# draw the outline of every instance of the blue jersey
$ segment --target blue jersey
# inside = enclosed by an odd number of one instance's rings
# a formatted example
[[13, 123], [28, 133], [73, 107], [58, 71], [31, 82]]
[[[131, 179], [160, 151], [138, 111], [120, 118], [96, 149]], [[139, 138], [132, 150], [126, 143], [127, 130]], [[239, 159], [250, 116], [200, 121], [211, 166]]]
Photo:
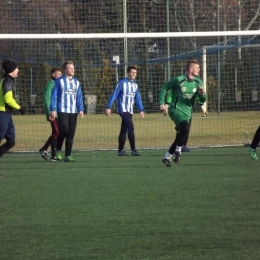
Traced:
[[135, 80], [131, 81], [127, 78], [123, 78], [125, 79], [120, 80], [114, 91], [112, 93], [109, 99], [107, 106], [110, 110], [115, 100], [117, 99], [117, 112], [120, 113], [124, 112], [128, 112], [133, 115], [133, 107], [135, 103], [140, 112], [144, 110], [141, 98], [141, 95], [137, 84]]
[[52, 90], [50, 107], [50, 111], [57, 111], [57, 113], [61, 112], [66, 113], [77, 113], [80, 111], [84, 111], [83, 99], [82, 95], [81, 86], [79, 80], [75, 78], [69, 79], [65, 76], [61, 76], [61, 77], [55, 80], [55, 84]]

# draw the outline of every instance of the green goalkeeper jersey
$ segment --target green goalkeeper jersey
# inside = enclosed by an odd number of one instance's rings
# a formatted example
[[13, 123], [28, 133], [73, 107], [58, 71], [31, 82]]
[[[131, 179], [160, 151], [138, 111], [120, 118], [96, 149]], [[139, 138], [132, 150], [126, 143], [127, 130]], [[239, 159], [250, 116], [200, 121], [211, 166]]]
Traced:
[[173, 78], [168, 82], [163, 85], [159, 93], [159, 104], [161, 105], [166, 103], [170, 103], [169, 110], [170, 111], [174, 109], [180, 110], [184, 114], [189, 117], [191, 116], [192, 109], [193, 103], [194, 105], [195, 99], [201, 106], [206, 100], [206, 94], [202, 95], [202, 96], [198, 94], [198, 88], [203, 86], [202, 82], [197, 76], [192, 80], [187, 78], [186, 74]]

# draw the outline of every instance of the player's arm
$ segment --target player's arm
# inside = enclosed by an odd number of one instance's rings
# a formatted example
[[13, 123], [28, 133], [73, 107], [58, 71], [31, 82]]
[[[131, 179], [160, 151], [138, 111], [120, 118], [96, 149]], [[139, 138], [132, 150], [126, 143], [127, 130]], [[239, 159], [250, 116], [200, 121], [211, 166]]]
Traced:
[[45, 111], [49, 118], [50, 116], [50, 108], [51, 98], [51, 94], [53, 87], [53, 81], [51, 81], [53, 80], [49, 81], [45, 88], [44, 93], [44, 101]]
[[170, 91], [172, 90], [168, 91], [166, 98], [165, 105], [166, 108], [164, 112], [163, 110], [163, 113], [165, 116], [168, 115], [168, 108], [169, 106], [172, 102], [172, 91]]
[[158, 97], [160, 108], [160, 109], [164, 114], [167, 109], [167, 107], [165, 105], [166, 101], [166, 97], [169, 90], [171, 90], [174, 84], [174, 80], [170, 80], [172, 81], [169, 81], [162, 86], [159, 92], [159, 97]]
[[3, 89], [4, 101], [8, 106], [17, 110], [19, 110], [22, 115], [25, 113], [25, 109], [20, 106], [13, 97], [12, 84], [13, 83], [3, 83]]
[[59, 88], [58, 83], [58, 82], [56, 79], [55, 84], [53, 88], [51, 93], [50, 106], [50, 117], [53, 119], [55, 119], [56, 115], [57, 100], [58, 86]]
[[206, 104], [205, 103], [201, 105], [201, 108], [203, 116], [208, 116], [208, 113], [206, 109]]
[[21, 108], [19, 104], [17, 103], [13, 97], [13, 95], [12, 91], [9, 91], [5, 93], [4, 96], [4, 100], [5, 102], [8, 106], [18, 110]]
[[135, 96], [135, 103], [140, 113], [141, 118], [144, 118], [144, 108], [142, 103], [141, 94], [138, 88]]
[[199, 104], [201, 105], [205, 103], [207, 99], [207, 96], [204, 88], [200, 86], [197, 91], [197, 95], [196, 98]]
[[122, 84], [119, 82], [114, 90], [111, 94], [106, 107], [105, 114], [107, 116], [109, 116], [111, 113], [111, 109], [114, 102], [117, 98], [122, 89]]
[[80, 85], [77, 92], [76, 101], [77, 109], [79, 112], [79, 113], [81, 120], [84, 116], [84, 108], [83, 99], [81, 87]]
[[197, 93], [196, 98], [197, 102], [201, 105], [205, 103], [207, 99], [207, 97], [204, 86], [203, 82], [198, 78], [196, 78], [195, 81], [196, 81], [198, 86], [197, 89]]

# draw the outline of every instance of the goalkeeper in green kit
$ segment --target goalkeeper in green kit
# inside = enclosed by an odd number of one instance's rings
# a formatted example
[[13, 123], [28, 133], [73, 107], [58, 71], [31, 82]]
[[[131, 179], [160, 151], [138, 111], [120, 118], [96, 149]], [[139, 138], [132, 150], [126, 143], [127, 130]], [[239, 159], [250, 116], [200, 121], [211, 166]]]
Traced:
[[167, 167], [171, 167], [171, 158], [174, 157], [173, 161], [177, 164], [180, 160], [182, 147], [185, 143], [189, 134], [190, 128], [190, 120], [192, 111], [192, 107], [195, 100], [202, 105], [206, 100], [206, 94], [203, 85], [202, 81], [198, 78], [200, 70], [200, 66], [197, 60], [188, 60], [186, 67], [186, 73], [178, 77], [173, 78], [168, 82], [164, 84], [160, 90], [159, 95], [159, 99], [160, 111], [165, 112], [167, 108], [165, 102], [168, 92], [171, 91], [172, 101], [168, 108], [168, 113], [170, 117], [174, 122], [176, 131], [177, 131], [175, 140], [168, 151], [165, 155], [162, 161]]

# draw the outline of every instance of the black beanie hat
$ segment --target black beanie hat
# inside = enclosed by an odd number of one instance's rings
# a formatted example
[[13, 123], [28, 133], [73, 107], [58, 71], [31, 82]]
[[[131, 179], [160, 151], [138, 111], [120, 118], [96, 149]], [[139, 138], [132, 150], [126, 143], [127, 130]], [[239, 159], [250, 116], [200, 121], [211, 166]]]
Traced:
[[5, 60], [2, 65], [2, 67], [6, 74], [12, 73], [18, 66], [17, 65], [13, 60]]

